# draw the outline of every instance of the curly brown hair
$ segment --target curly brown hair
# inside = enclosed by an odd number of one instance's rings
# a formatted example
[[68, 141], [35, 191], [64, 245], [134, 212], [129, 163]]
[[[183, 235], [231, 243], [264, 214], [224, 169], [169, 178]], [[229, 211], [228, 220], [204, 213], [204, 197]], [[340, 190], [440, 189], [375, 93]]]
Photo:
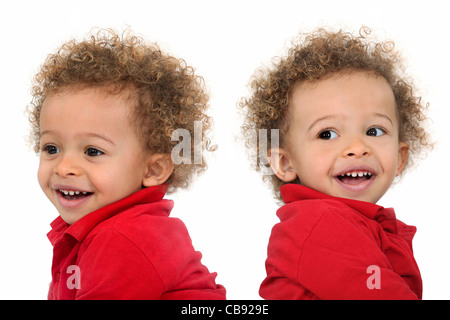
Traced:
[[[289, 50], [287, 56], [275, 59], [271, 67], [261, 68], [253, 75], [250, 85], [253, 94], [247, 98], [242, 98], [239, 105], [244, 112], [245, 118], [242, 128], [246, 141], [247, 148], [253, 152], [255, 135], [261, 129], [279, 129], [279, 143], [282, 147], [284, 143], [283, 138], [289, 127], [288, 111], [291, 95], [296, 86], [306, 81], [311, 82], [322, 80], [338, 73], [346, 73], [356, 71], [365, 71], [376, 74], [385, 78], [392, 88], [396, 100], [399, 123], [399, 141], [409, 143], [410, 149], [407, 167], [411, 167], [413, 161], [412, 156], [416, 159], [423, 155], [425, 150], [432, 146], [424, 124], [426, 118], [425, 114], [428, 104], [423, 104], [421, 97], [417, 97], [411, 80], [403, 76], [403, 62], [392, 41], [378, 42], [368, 39], [371, 31], [368, 27], [361, 27], [359, 35], [355, 36], [342, 30], [335, 32], [320, 28], [308, 34], [300, 34], [298, 39]], [[272, 184], [275, 197], [280, 200], [279, 188], [285, 183], [273, 174], [263, 176], [264, 181], [268, 179]], [[258, 171], [267, 166], [268, 161], [259, 158], [255, 167]], [[271, 135], [267, 136], [267, 150], [261, 150], [268, 153], [271, 147]], [[261, 155], [260, 145], [256, 144], [257, 154]], [[298, 178], [292, 183], [300, 183]]]
[[[153, 153], [170, 153], [178, 142], [171, 139], [173, 130], [185, 129], [194, 137], [194, 123], [200, 120], [204, 141], [209, 142], [205, 135], [212, 127], [212, 120], [206, 113], [209, 106], [209, 95], [206, 90], [203, 78], [195, 74], [194, 69], [185, 62], [161, 51], [157, 44], [147, 43], [140, 37], [136, 36], [129, 30], [124, 31], [121, 35], [110, 29], [103, 29], [91, 33], [87, 39], [82, 41], [72, 40], [61, 46], [56, 53], [49, 55], [34, 79], [31, 105], [27, 107], [31, 129], [31, 138], [35, 152], [39, 153], [40, 127], [40, 115], [45, 98], [66, 89], [75, 90], [92, 87], [105, 89], [110, 94], [128, 93], [133, 107], [132, 117], [138, 137], [142, 140], [144, 148]], [[204, 171], [207, 167], [202, 153], [202, 163], [183, 163], [175, 165], [173, 172], [167, 181], [168, 192], [172, 192], [179, 188], [187, 188], [194, 176]], [[191, 139], [191, 154], [200, 147], [194, 145], [194, 139]], [[204, 151], [208, 143], [202, 144], [200, 150]]]

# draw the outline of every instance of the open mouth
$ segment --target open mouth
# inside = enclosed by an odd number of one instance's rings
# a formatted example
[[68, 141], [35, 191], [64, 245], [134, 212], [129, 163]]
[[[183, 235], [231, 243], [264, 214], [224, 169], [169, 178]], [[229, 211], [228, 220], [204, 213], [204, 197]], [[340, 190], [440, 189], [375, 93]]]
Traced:
[[58, 191], [64, 199], [69, 200], [79, 200], [88, 197], [93, 194], [92, 192], [88, 192], [71, 190], [65, 190], [59, 189]]
[[371, 172], [365, 171], [351, 171], [337, 176], [336, 178], [343, 183], [349, 185], [358, 185], [364, 182], [373, 178], [374, 176]]

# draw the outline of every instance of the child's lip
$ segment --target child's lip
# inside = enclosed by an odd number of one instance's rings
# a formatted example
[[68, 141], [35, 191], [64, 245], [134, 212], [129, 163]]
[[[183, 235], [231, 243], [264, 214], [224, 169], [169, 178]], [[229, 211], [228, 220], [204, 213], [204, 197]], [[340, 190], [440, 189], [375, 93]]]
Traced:
[[[338, 172], [334, 177], [338, 184], [342, 187], [348, 191], [353, 192], [361, 192], [367, 190], [374, 181], [376, 177], [376, 171], [372, 168], [368, 166], [352, 166], [344, 169]], [[356, 183], [344, 183], [345, 177], [350, 178], [348, 175], [349, 173], [353, 174], [357, 174], [356, 176], [350, 175], [354, 178], [359, 178], [360, 181], [353, 181]]]
[[[59, 204], [63, 207], [69, 209], [75, 209], [83, 205], [86, 201], [92, 197], [94, 193], [81, 188], [76, 187], [68, 185], [53, 185], [52, 188], [56, 194]], [[66, 199], [62, 194], [68, 195], [64, 192], [70, 192], [69, 195], [73, 195], [75, 194], [79, 195], [80, 193], [85, 196], [75, 199]]]
[[72, 200], [65, 199], [61, 192], [57, 191], [55, 191], [57, 196], [58, 201], [61, 206], [68, 209], [75, 209], [81, 206], [89, 199], [93, 196], [93, 193], [87, 195], [81, 198]]

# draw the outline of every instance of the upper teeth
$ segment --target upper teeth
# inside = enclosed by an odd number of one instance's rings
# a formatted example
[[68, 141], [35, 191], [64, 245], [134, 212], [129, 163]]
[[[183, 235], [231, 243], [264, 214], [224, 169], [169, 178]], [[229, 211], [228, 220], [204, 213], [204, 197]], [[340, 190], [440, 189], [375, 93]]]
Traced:
[[358, 172], [349, 172], [339, 175], [342, 177], [347, 176], [358, 177], [369, 176], [369, 177], [373, 175], [371, 174], [373, 173], [360, 171]]
[[87, 192], [74, 191], [68, 190], [60, 190], [62, 189], [58, 190], [66, 195], [75, 195], [75, 194], [77, 195], [81, 193], [83, 194], [87, 194]]

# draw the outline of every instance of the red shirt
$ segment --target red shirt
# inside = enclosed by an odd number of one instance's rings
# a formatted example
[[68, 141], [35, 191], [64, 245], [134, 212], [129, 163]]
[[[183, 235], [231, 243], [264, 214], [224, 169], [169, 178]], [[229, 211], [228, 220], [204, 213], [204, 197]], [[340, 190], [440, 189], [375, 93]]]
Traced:
[[422, 282], [419, 270], [414, 258], [412, 248], [412, 239], [416, 231], [415, 227], [407, 225], [397, 220], [393, 209], [387, 209], [372, 203], [348, 199], [336, 198], [296, 184], [286, 184], [281, 189], [281, 194], [286, 204], [276, 212], [281, 221], [273, 227], [269, 243], [266, 264], [267, 277], [260, 286], [260, 295], [265, 299], [422, 299]]
[[161, 186], [142, 189], [126, 198], [88, 214], [72, 225], [68, 225], [59, 217], [51, 223], [52, 229], [47, 235], [53, 246], [52, 280], [48, 295], [48, 299], [225, 299], [225, 290], [223, 286], [215, 284], [216, 273], [210, 273], [201, 262], [201, 253], [194, 250], [187, 229], [181, 220], [168, 217], [173, 206], [173, 201], [163, 199], [166, 187]]

